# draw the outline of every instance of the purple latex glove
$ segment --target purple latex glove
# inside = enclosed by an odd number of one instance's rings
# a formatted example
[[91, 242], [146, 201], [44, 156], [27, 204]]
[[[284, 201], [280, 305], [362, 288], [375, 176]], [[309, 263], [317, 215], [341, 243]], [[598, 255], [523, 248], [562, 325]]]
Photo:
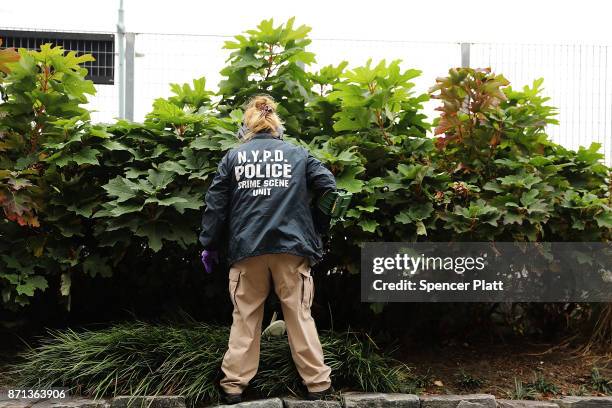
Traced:
[[213, 262], [218, 264], [218, 252], [214, 250], [203, 250], [201, 253], [201, 259], [207, 273], [211, 273], [213, 266]]

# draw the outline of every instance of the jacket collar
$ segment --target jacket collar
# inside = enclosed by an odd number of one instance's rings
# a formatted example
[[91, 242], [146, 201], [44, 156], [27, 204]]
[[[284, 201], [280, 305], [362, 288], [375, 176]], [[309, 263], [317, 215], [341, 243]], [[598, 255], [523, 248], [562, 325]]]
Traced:
[[253, 139], [265, 139], [263, 138], [269, 139], [273, 139], [278, 137], [276, 136], [271, 133], [266, 131], [262, 131], [255, 134], [250, 138]]

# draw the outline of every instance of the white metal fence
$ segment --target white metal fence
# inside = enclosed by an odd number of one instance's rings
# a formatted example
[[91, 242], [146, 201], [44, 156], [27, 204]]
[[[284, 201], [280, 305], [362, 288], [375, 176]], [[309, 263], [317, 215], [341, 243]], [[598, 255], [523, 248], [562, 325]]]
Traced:
[[[446, 75], [449, 68], [468, 63], [473, 67], [491, 67], [494, 72], [503, 73], [515, 88], [531, 84], [533, 79], [544, 77], [544, 94], [551, 98], [550, 103], [558, 108], [560, 125], [550, 127], [548, 132], [555, 141], [573, 149], [595, 142], [600, 142], [608, 164], [612, 162], [612, 50], [607, 45], [572, 45], [477, 43], [461, 43], [361, 40], [313, 39], [308, 50], [315, 53], [317, 62], [307, 69], [314, 70], [329, 64], [336, 65], [343, 60], [349, 61], [349, 69], [364, 64], [371, 57], [373, 65], [384, 58], [387, 62], [400, 58], [402, 69], [415, 68], [422, 70], [422, 75], [415, 80], [415, 92], [426, 92], [434, 83], [436, 77]], [[133, 41], [133, 49], [127, 48], [126, 65], [133, 73], [133, 79], [129, 75], [125, 82], [133, 81], [133, 87], [128, 87], [127, 104], [132, 106], [133, 120], [142, 120], [151, 107], [154, 98], [170, 96], [169, 84], [190, 82], [195, 78], [205, 76], [208, 89], [215, 90], [222, 77], [219, 72], [224, 66], [230, 51], [222, 49], [224, 41], [231, 40], [232, 36], [140, 33], [126, 33]], [[93, 114], [94, 120], [108, 122], [119, 115], [119, 94], [117, 81], [114, 85], [97, 85], [98, 94], [91, 100], [89, 107], [98, 111]], [[426, 104], [426, 114], [433, 115], [437, 102], [433, 100]]]
[[529, 84], [534, 78], [544, 77], [545, 95], [551, 97], [550, 103], [559, 109], [559, 126], [552, 126], [549, 132], [556, 141], [574, 150], [581, 146], [587, 146], [593, 141], [602, 143], [609, 164], [612, 154], [612, 69], [610, 47], [601, 45], [548, 45], [526, 44], [472, 44], [472, 55], [471, 62], [473, 66], [489, 66], [502, 73], [514, 84], [519, 85]]

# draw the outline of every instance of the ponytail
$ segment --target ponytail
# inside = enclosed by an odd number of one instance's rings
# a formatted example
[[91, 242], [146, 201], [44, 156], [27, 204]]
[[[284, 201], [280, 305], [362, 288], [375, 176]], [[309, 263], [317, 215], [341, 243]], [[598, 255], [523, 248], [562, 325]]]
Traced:
[[253, 135], [261, 131], [267, 131], [277, 137], [281, 137], [282, 129], [282, 122], [277, 113], [277, 105], [271, 96], [263, 94], [252, 96], [245, 108], [243, 123], [247, 129], [243, 137], [245, 141], [250, 139]]

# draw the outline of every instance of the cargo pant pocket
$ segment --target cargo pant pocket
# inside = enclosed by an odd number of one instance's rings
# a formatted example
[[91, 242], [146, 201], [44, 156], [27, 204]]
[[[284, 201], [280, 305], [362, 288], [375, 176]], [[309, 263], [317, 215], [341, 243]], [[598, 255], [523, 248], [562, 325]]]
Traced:
[[300, 270], [300, 274], [302, 282], [301, 299], [301, 306], [306, 309], [310, 309], [312, 305], [314, 293], [314, 286], [313, 279], [311, 273], [311, 269], [309, 268]]
[[235, 308], [237, 308], [236, 294], [238, 287], [240, 279], [240, 270], [232, 268], [230, 268], [229, 275], [229, 292], [232, 303]]

